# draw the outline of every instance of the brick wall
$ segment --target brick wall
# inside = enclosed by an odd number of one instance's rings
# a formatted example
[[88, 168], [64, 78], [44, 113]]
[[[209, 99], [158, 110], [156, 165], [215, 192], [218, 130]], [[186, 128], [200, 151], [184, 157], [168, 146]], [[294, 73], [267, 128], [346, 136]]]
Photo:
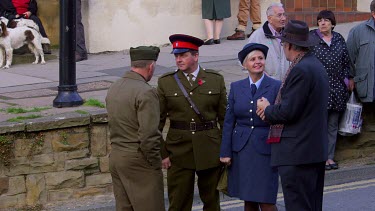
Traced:
[[358, 12], [357, 9], [357, 0], [280, 0], [283, 4], [288, 15], [288, 19], [295, 19], [302, 20], [306, 22], [311, 26], [316, 26], [316, 18], [319, 11], [327, 9], [334, 11], [337, 23], [342, 23], [349, 22], [366, 20], [370, 17], [370, 13]]

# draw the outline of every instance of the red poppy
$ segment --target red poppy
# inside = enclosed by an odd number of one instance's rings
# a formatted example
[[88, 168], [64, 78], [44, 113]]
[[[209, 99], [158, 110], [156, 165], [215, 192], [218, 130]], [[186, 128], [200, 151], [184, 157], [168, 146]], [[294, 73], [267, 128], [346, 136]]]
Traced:
[[202, 79], [198, 79], [198, 85], [201, 86], [204, 82], [203, 83]]

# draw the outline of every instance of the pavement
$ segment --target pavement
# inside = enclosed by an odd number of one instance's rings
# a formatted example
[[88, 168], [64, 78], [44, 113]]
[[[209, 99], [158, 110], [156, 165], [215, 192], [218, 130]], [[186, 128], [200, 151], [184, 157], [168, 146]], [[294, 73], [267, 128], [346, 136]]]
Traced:
[[[58, 51], [52, 51], [57, 58], [53, 58], [47, 61], [46, 65], [18, 64], [12, 65], [10, 69], [0, 69], [0, 123], [5, 122], [14, 117], [35, 114], [46, 116], [83, 110], [87, 111], [104, 110], [102, 108], [87, 106], [82, 106], [66, 108], [53, 108], [53, 101], [57, 95], [57, 87], [59, 84], [59, 66]], [[122, 76], [125, 72], [130, 70], [130, 60], [128, 50], [118, 52], [106, 52], [98, 54], [90, 54], [87, 60], [76, 63], [76, 80], [79, 95], [85, 100], [90, 99], [96, 99], [104, 103], [107, 90], [111, 84], [113, 82]], [[237, 41], [229, 41], [223, 38], [220, 45], [201, 46], [200, 51], [199, 62], [202, 67], [217, 70], [224, 76], [227, 88], [229, 89], [230, 83], [247, 77], [247, 72], [242, 69], [237, 60], [237, 54], [247, 42], [247, 40]], [[172, 49], [170, 44], [162, 45], [154, 76], [149, 83], [156, 87], [157, 78], [167, 72], [172, 71], [176, 68], [174, 58], [170, 53]], [[101, 210], [100, 207], [103, 206], [103, 201], [109, 203], [109, 210], [112, 210], [114, 202], [113, 195], [95, 198], [95, 200], [79, 200], [81, 204], [84, 203], [88, 206], [82, 205], [80, 209], [69, 207], [70, 210]], [[341, 170], [329, 172], [332, 176], [337, 178], [331, 180], [337, 182], [341, 174], [350, 175], [345, 172], [358, 172], [358, 168], [371, 169], [375, 169], [374, 165], [353, 165], [349, 164]], [[7, 108], [19, 107], [27, 109], [31, 109], [37, 107], [43, 107], [47, 109], [42, 111], [23, 114], [16, 114], [8, 113]], [[339, 32], [346, 38], [350, 29], [360, 22], [354, 22], [336, 25], [335, 31]], [[64, 203], [61, 207], [66, 206], [68, 204], [79, 205], [79, 203]], [[357, 178], [366, 174], [361, 174], [351, 178]], [[363, 164], [374, 163], [374, 158], [369, 162]], [[53, 210], [60, 210], [56, 206]]]

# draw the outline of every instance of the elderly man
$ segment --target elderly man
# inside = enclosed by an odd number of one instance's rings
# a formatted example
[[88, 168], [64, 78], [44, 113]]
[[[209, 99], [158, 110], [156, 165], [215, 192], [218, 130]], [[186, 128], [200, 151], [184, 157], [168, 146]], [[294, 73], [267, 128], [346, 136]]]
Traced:
[[195, 174], [198, 178], [197, 184], [199, 191], [200, 197], [203, 203], [203, 210], [208, 211], [220, 211], [219, 197], [219, 193], [216, 189], [219, 179], [220, 167], [219, 156], [221, 137], [221, 131], [218, 127], [219, 123], [222, 129], [225, 114], [227, 101], [225, 84], [223, 76], [215, 71], [202, 68], [198, 63], [199, 55], [199, 47], [203, 45], [203, 41], [195, 37], [181, 34], [170, 35], [170, 40], [173, 46], [173, 52], [178, 70], [165, 74], [158, 79], [158, 91], [160, 99], [160, 103], [161, 115], [159, 129], [163, 128], [167, 117], [169, 117], [170, 123], [170, 127], [166, 139], [162, 146], [163, 168], [168, 169], [167, 177], [168, 185], [168, 195], [170, 204], [169, 211], [191, 211], [194, 193]]
[[364, 102], [363, 106], [366, 113], [371, 115], [375, 121], [375, 79], [374, 81], [375, 75], [375, 0], [373, 0], [370, 5], [371, 15], [370, 19], [356, 26], [350, 30], [347, 41], [347, 45], [350, 57], [355, 67], [351, 71], [350, 75], [354, 78], [350, 82], [350, 88], [353, 89], [355, 85], [359, 97], [362, 102]]
[[109, 126], [112, 149], [109, 160], [117, 211], [142, 211], [165, 210], [164, 203], [164, 197], [163, 178], [161, 168], [160, 143], [162, 139], [161, 134], [158, 128], [160, 116], [159, 102], [156, 90], [147, 83], [152, 77], [156, 66], [155, 61], [156, 61], [160, 50], [158, 47], [146, 46], [139, 47], [130, 49], [131, 67], [131, 72], [126, 72], [123, 77], [112, 84], [108, 92], [106, 99]]
[[313, 46], [319, 42], [317, 38], [309, 35], [309, 28], [305, 22], [295, 20], [291, 20], [287, 24], [281, 38], [286, 57], [291, 64], [282, 83], [274, 105], [271, 105], [266, 98], [259, 99], [257, 103], [257, 114], [264, 120], [272, 124], [267, 142], [271, 144], [271, 165], [277, 167], [280, 175], [286, 208], [286, 210], [301, 210], [317, 211], [322, 210], [322, 205], [324, 181], [325, 163], [327, 159], [328, 128], [327, 123], [328, 114], [327, 109], [329, 88], [328, 77], [325, 69], [321, 62], [309, 51], [309, 47]]
[[286, 23], [286, 18], [283, 6], [283, 4], [279, 3], [273, 3], [267, 8], [266, 12], [268, 21], [263, 24], [263, 27], [256, 31], [251, 35], [249, 39], [249, 43], [258, 43], [266, 45], [269, 49], [267, 58], [266, 60], [265, 73], [271, 77], [278, 80], [282, 80], [289, 66], [289, 63], [286, 58], [281, 46], [280, 41], [281, 40], [275, 37], [281, 35], [283, 29]]

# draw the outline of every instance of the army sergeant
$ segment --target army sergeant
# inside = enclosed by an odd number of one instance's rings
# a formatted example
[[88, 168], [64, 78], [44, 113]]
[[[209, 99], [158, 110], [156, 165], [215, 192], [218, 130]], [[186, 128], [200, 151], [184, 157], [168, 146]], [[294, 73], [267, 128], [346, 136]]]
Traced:
[[156, 90], [146, 83], [152, 78], [155, 69], [155, 65], [160, 49], [156, 47], [149, 47], [142, 46], [130, 49], [131, 67], [131, 72], [126, 72], [123, 77], [110, 86], [106, 99], [109, 122], [110, 136], [112, 151], [110, 155], [110, 170], [113, 182], [114, 193], [116, 201], [116, 210], [120, 211], [146, 211], [165, 210], [164, 203], [163, 178], [161, 169], [160, 140], [162, 140], [161, 134], [158, 128], [160, 116], [160, 111], [158, 98]]
[[[201, 68], [198, 64], [199, 55], [198, 50], [203, 43], [201, 39], [186, 35], [176, 34], [169, 37], [173, 47], [173, 52], [178, 69], [177, 71], [168, 73], [160, 77], [158, 81], [158, 90], [160, 102], [161, 115], [159, 129], [163, 129], [167, 116], [170, 120], [170, 126], [166, 140], [162, 145], [162, 162], [163, 168], [167, 168], [168, 193], [170, 205], [169, 211], [184, 211], [191, 210], [193, 201], [195, 174], [198, 176], [198, 186], [201, 199], [204, 205], [203, 210], [208, 211], [220, 211], [219, 194], [216, 188], [218, 182], [220, 170], [219, 154], [220, 150], [221, 131], [217, 126], [217, 122], [222, 126], [225, 114], [226, 106], [226, 90], [223, 76], [214, 71]], [[197, 114], [193, 107], [185, 97], [176, 80], [177, 78], [195, 105], [201, 115]]]

